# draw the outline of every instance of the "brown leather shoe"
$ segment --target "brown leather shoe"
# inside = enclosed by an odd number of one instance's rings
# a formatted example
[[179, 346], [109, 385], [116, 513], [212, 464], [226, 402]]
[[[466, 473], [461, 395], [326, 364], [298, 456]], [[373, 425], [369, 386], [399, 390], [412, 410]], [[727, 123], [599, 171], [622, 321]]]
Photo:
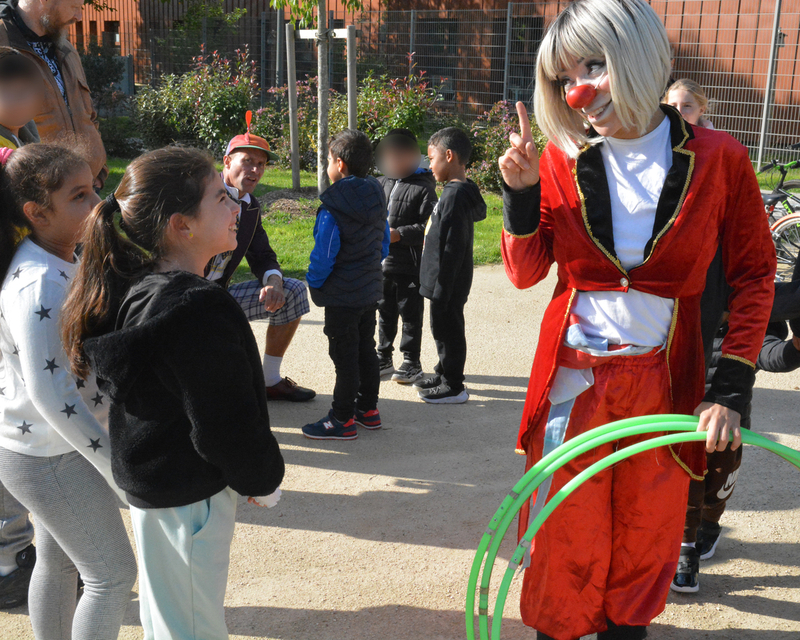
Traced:
[[278, 384], [270, 387], [266, 387], [267, 401], [284, 400], [291, 402], [305, 402], [313, 399], [316, 395], [316, 391], [302, 387], [288, 377], [284, 377]]

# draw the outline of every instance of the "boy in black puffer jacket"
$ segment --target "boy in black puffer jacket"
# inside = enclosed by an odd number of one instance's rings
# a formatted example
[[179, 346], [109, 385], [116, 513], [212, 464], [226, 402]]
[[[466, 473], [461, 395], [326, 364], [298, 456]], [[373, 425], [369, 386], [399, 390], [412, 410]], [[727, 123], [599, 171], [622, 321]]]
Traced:
[[318, 212], [314, 230], [315, 245], [311, 254], [307, 282], [313, 303], [325, 308], [324, 331], [329, 341], [329, 354], [335, 365], [336, 377], [331, 410], [324, 418], [303, 427], [303, 433], [307, 438], [325, 440], [351, 440], [357, 437], [357, 424], [369, 429], [380, 429], [381, 421], [377, 406], [380, 383], [380, 374], [375, 343], [376, 309], [382, 293], [381, 263], [388, 253], [389, 233], [385, 198], [380, 184], [368, 174], [372, 167], [372, 146], [368, 138], [359, 131], [346, 129], [332, 139], [329, 147], [328, 174], [332, 184], [320, 197], [322, 204]]
[[[423, 376], [420, 360], [424, 304], [420, 291], [420, 264], [426, 224], [437, 201], [436, 182], [431, 171], [420, 167], [421, 155], [415, 135], [409, 129], [393, 129], [379, 144], [377, 152], [378, 166], [384, 175], [378, 178], [387, 199], [390, 242], [389, 254], [383, 263], [383, 297], [379, 304], [379, 339], [378, 350], [382, 376], [393, 372], [392, 380], [402, 384], [410, 384]], [[392, 359], [399, 317], [402, 317], [402, 334], [399, 347], [405, 358], [402, 364], [395, 372]]]

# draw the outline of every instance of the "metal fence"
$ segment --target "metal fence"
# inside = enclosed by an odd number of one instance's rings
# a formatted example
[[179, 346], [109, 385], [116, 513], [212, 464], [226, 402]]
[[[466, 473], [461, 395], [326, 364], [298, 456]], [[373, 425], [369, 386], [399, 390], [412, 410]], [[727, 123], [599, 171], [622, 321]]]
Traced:
[[[710, 117], [716, 128], [730, 132], [749, 148], [754, 161], [762, 144], [764, 157], [798, 157], [786, 147], [800, 140], [800, 0], [769, 1], [739, 0], [652, 0], [652, 5], [665, 22], [674, 50], [674, 78], [689, 77], [704, 85], [711, 101]], [[561, 2], [509, 3], [507, 8], [495, 10], [387, 10], [363, 12], [347, 19], [331, 14], [332, 29], [355, 23], [358, 29], [358, 77], [370, 72], [396, 77], [423, 72], [439, 91], [438, 109], [470, 120], [488, 109], [500, 100], [531, 100], [534, 60], [546, 26], [566, 3]], [[118, 38], [121, 54], [131, 56], [137, 83], [155, 83], [164, 74], [188, 71], [203, 42], [207, 50], [230, 54], [246, 46], [259, 67], [262, 89], [286, 82], [285, 45], [278, 35], [282, 17], [273, 11], [246, 17], [236, 24], [204, 24], [202, 29], [189, 32], [179, 29], [137, 32], [129, 25], [120, 25], [126, 33]], [[316, 53], [314, 40], [296, 41], [297, 80], [316, 74]], [[334, 89], [345, 91], [345, 41], [335, 40], [330, 53], [331, 84]]]

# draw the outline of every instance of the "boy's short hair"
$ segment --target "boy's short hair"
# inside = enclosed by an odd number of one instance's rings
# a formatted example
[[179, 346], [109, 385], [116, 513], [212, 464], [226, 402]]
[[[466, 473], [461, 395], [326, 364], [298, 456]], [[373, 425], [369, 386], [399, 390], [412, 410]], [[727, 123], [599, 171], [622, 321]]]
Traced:
[[404, 128], [396, 128], [389, 131], [381, 142], [383, 147], [394, 150], [396, 149], [405, 150], [419, 150], [418, 142], [416, 136], [411, 130]]
[[4, 46], [0, 48], [0, 82], [23, 79], [34, 80], [40, 79], [41, 75], [36, 63], [18, 50], [11, 47]]
[[346, 129], [333, 136], [329, 144], [329, 150], [331, 157], [342, 160], [347, 167], [350, 174], [360, 178], [365, 178], [373, 167], [373, 155], [372, 144], [368, 137], [360, 131], [353, 129]]
[[431, 136], [427, 145], [435, 147], [443, 151], [450, 150], [457, 156], [460, 163], [466, 166], [469, 162], [472, 149], [472, 144], [467, 133], [457, 127], [448, 127], [438, 131]]

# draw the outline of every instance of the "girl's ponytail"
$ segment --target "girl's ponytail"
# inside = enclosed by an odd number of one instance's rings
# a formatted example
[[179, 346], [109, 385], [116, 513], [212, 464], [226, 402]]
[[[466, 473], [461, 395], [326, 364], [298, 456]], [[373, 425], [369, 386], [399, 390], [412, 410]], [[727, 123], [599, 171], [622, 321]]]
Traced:
[[119, 302], [133, 279], [141, 276], [151, 261], [142, 250], [121, 235], [117, 228], [115, 220], [120, 208], [113, 193], [97, 205], [86, 221], [82, 238], [82, 251], [80, 264], [61, 315], [61, 325], [62, 341], [73, 372], [84, 378], [88, 373], [88, 366], [83, 356], [83, 345], [84, 337], [99, 335], [113, 330]]
[[167, 147], [140, 156], [129, 165], [116, 191], [99, 203], [86, 221], [82, 238], [83, 252], [71, 289], [62, 311], [62, 341], [72, 369], [77, 375], [86, 376], [89, 368], [84, 355], [83, 345], [86, 339], [108, 333], [114, 329], [120, 303], [131, 284], [152, 270], [156, 262], [163, 255], [165, 230], [172, 214], [194, 215], [198, 211], [207, 182], [215, 171], [212, 156], [199, 150], [179, 147]]

